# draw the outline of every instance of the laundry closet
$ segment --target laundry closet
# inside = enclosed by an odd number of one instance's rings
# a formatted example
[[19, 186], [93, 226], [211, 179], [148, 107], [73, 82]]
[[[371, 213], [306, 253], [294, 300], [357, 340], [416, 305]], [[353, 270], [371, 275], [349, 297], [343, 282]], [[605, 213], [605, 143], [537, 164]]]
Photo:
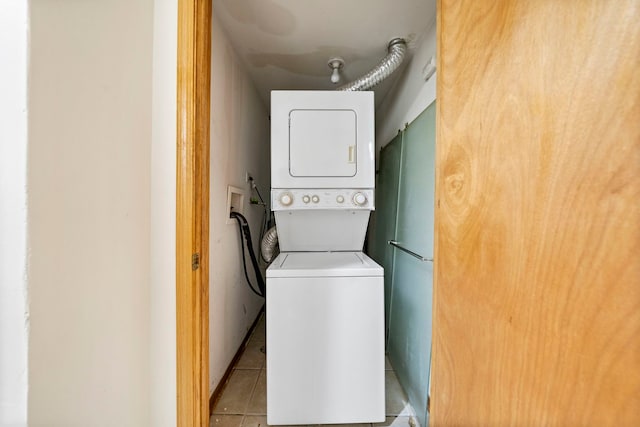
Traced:
[[[434, 1], [373, 1], [215, 0], [211, 66], [210, 391], [217, 391], [265, 302], [246, 286], [238, 228], [229, 217], [231, 209], [244, 216], [253, 233], [253, 247], [274, 222], [271, 214], [277, 200], [282, 206], [319, 206], [326, 202], [352, 204], [335, 212], [370, 211], [365, 243], [348, 249], [364, 254], [359, 263], [383, 267], [384, 292], [380, 332], [386, 353], [385, 390], [390, 390], [388, 367], [403, 388], [418, 424], [451, 425], [638, 425], [640, 307], [638, 249], [638, 98], [638, 9], [633, 2], [588, 2], [438, 1], [437, 38]], [[274, 122], [270, 91], [333, 91], [374, 69], [396, 37], [406, 41], [407, 56], [396, 72], [373, 88], [375, 115], [375, 188], [285, 188], [273, 196], [270, 137]], [[290, 152], [289, 173], [317, 173], [315, 160], [332, 158], [332, 149]], [[356, 145], [345, 140], [334, 147], [342, 163], [330, 173], [347, 177], [355, 172]], [[242, 372], [246, 381], [268, 388], [269, 343], [255, 372]], [[276, 214], [302, 218], [307, 215], [276, 208]], [[378, 423], [379, 414], [348, 421]], [[379, 374], [381, 362], [373, 357], [353, 372], [370, 363]], [[311, 227], [318, 241], [328, 237], [320, 227]], [[346, 111], [334, 115], [346, 125], [352, 119]], [[310, 117], [294, 113], [294, 127]], [[354, 220], [349, 230], [358, 234], [362, 223]], [[324, 135], [327, 126], [315, 124], [316, 135]], [[293, 220], [290, 229], [310, 229]], [[294, 358], [277, 363], [284, 371]], [[293, 254], [293, 270], [303, 271]], [[302, 369], [294, 380], [310, 377]], [[285, 357], [299, 353], [294, 344]], [[334, 325], [324, 337], [330, 344]], [[337, 257], [331, 248], [322, 256]], [[338, 238], [352, 241], [345, 232]]]
[[[265, 301], [248, 290], [242, 264], [238, 231], [227, 210], [236, 210], [247, 218], [256, 250], [266, 229], [277, 223], [280, 252], [294, 251], [282, 268], [266, 272], [268, 293], [272, 277], [288, 265], [304, 268], [304, 252], [320, 250], [323, 264], [338, 262], [344, 272], [347, 265], [364, 263], [358, 272], [380, 278], [379, 294], [369, 298], [355, 288], [345, 308], [357, 319], [359, 298], [373, 301], [378, 313], [358, 326], [373, 337], [375, 352], [354, 336], [343, 338], [343, 352], [353, 353], [354, 365], [328, 365], [351, 372], [359, 365], [375, 366], [371, 372], [362, 371], [363, 378], [376, 378], [351, 394], [361, 395], [368, 390], [381, 390], [369, 403], [363, 401], [360, 414], [367, 414], [367, 406], [377, 413], [373, 419], [345, 412], [345, 418], [326, 416], [315, 419], [274, 417], [268, 422], [285, 424], [369, 422], [384, 422], [385, 353], [421, 425], [426, 424], [430, 359], [435, 135], [435, 1], [414, 0], [395, 6], [386, 1], [324, 2], [213, 1], [211, 164], [210, 388], [214, 392]], [[348, 104], [330, 108], [330, 96], [316, 104], [295, 96], [304, 91], [326, 91], [329, 95], [375, 68], [390, 50], [389, 42], [397, 38], [407, 42], [403, 61], [390, 76], [370, 90], [352, 94], [369, 99], [362, 112]], [[289, 341], [289, 351], [267, 346], [266, 366], [277, 372], [292, 364], [289, 360], [271, 362], [269, 356], [293, 351], [297, 343], [308, 346], [307, 358], [317, 354], [316, 366], [324, 357], [299, 328], [300, 338]], [[303, 138], [325, 138], [326, 150], [320, 144], [271, 146], [269, 137], [274, 134], [291, 132], [294, 145], [296, 132], [306, 132]], [[293, 327], [278, 307], [267, 309], [267, 337], [283, 335], [276, 342], [285, 341], [295, 330], [268, 329], [280, 321], [283, 327]], [[273, 375], [268, 383], [274, 402], [278, 391], [319, 379], [299, 379], [303, 371], [292, 375], [292, 384], [277, 384], [282, 375]], [[336, 373], [336, 384], [333, 411], [337, 413], [351, 395], [338, 393], [348, 382], [341, 385]], [[271, 91], [292, 107], [281, 114], [274, 111]], [[326, 9], [335, 8], [336, 15], [319, 22]], [[355, 251], [353, 261], [344, 259], [344, 251]], [[325, 320], [339, 329], [340, 317]], [[321, 308], [308, 315], [323, 317]], [[331, 298], [340, 298], [339, 284]], [[327, 128], [341, 129], [332, 137]], [[305, 179], [315, 183], [305, 191]], [[306, 310], [319, 306], [310, 300]], [[290, 177], [276, 182], [270, 180], [279, 176]], [[322, 207], [322, 216], [310, 217]], [[395, 19], [384, 18], [394, 12]], [[281, 407], [285, 399], [273, 404]], [[267, 264], [261, 261], [262, 274]]]

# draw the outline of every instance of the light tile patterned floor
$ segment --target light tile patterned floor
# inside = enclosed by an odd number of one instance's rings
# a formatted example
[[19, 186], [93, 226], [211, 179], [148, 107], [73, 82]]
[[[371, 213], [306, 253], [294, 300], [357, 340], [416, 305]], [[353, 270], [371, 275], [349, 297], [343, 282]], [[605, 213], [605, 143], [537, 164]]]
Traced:
[[[258, 323], [240, 359], [234, 367], [228, 382], [225, 387], [220, 398], [213, 408], [213, 414], [210, 419], [210, 427], [266, 427], [266, 372], [265, 367], [266, 357], [263, 351], [266, 336], [264, 315]], [[386, 406], [386, 422], [374, 424], [331, 425], [335, 427], [348, 427], [352, 426], [365, 427], [418, 427], [412, 408], [387, 359], [385, 368]]]

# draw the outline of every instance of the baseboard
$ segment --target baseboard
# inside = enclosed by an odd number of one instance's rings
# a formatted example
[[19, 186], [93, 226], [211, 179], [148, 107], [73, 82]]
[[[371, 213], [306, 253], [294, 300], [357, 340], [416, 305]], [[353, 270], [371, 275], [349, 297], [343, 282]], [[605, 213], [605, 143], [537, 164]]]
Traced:
[[212, 414], [214, 405], [220, 397], [228, 381], [234, 367], [242, 355], [246, 347], [250, 337], [256, 327], [261, 316], [265, 309], [265, 306], [263, 305], [252, 325], [249, 329], [237, 351], [226, 370], [219, 383], [211, 395], [209, 401], [209, 417]]

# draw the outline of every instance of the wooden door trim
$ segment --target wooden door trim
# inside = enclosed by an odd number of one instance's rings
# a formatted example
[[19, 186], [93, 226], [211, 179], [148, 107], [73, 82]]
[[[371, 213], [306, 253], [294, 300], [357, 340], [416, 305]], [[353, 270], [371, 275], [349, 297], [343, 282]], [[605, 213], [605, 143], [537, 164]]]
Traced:
[[[212, 0], [178, 0], [177, 89], [176, 257], [176, 324], [177, 426], [208, 426], [209, 376], [208, 346], [209, 272], [209, 186], [211, 35]], [[199, 257], [199, 268], [192, 266], [195, 256]]]

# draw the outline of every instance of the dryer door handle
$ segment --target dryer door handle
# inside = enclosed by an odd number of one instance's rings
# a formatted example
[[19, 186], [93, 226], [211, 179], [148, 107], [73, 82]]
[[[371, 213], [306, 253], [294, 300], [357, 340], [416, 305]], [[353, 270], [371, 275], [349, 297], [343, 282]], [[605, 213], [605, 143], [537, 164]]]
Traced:
[[354, 145], [350, 145], [349, 147], [348, 145], [348, 162], [351, 163], [355, 163], [355, 147]]

